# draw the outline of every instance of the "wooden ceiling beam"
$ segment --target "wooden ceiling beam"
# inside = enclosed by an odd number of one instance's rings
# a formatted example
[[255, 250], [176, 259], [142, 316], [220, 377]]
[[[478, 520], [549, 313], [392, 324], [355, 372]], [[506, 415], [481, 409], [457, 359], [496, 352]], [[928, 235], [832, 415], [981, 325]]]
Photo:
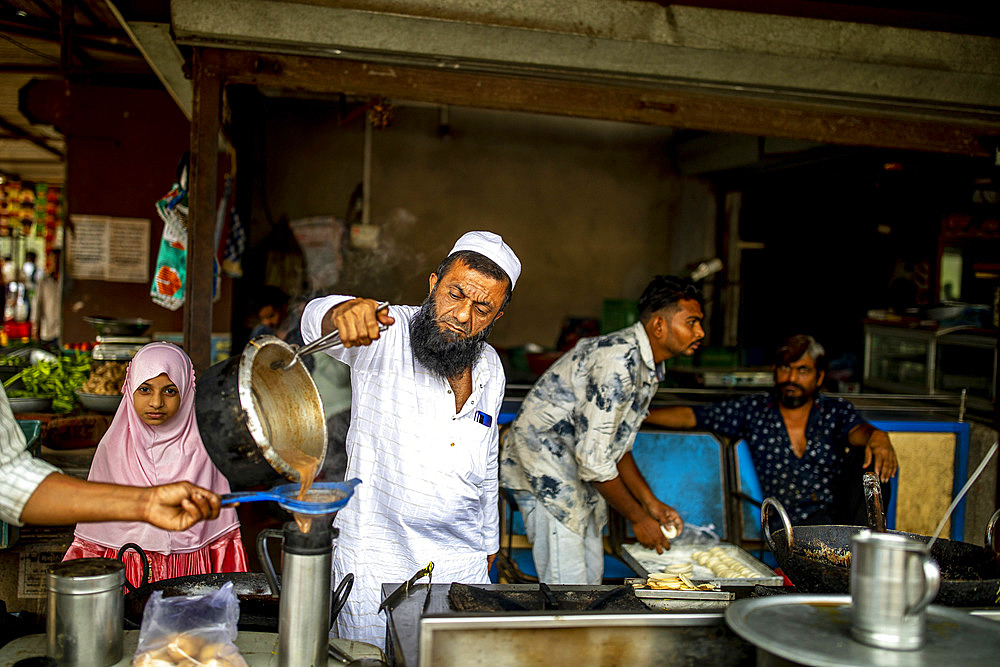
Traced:
[[606, 84], [453, 70], [377, 64], [339, 59], [220, 49], [217, 65], [224, 84], [241, 84], [326, 94], [373, 95], [432, 103], [562, 115], [757, 136], [787, 137], [833, 144], [878, 147], [979, 156], [991, 155], [990, 142], [1000, 141], [1000, 120], [985, 114], [948, 115], [863, 102], [819, 104], [794, 100], [653, 85], [646, 87], [614, 81]]
[[64, 153], [51, 146], [43, 139], [33, 135], [25, 131], [15, 124], [1, 117], [0, 118], [0, 128], [22, 140], [27, 141], [56, 156], [62, 161], [65, 157]]

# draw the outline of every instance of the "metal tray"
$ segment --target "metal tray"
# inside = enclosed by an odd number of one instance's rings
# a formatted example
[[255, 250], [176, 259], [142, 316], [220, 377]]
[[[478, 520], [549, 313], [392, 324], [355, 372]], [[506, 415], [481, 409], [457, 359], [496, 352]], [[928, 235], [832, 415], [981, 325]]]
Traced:
[[850, 595], [834, 595], [790, 594], [737, 601], [729, 606], [725, 613], [726, 622], [733, 631], [768, 654], [766, 660], [759, 660], [758, 664], [800, 664], [818, 667], [845, 667], [859, 665], [879, 667], [915, 667], [947, 665], [979, 665], [996, 664], [996, 657], [1000, 651], [1000, 624], [953, 609], [934, 605], [927, 607], [926, 643], [920, 650], [904, 651], [877, 648], [855, 641], [850, 634], [852, 608]]
[[[736, 545], [725, 543], [713, 545], [693, 545], [675, 544], [671, 549], [660, 554], [637, 543], [622, 545], [622, 558], [639, 575], [646, 576], [652, 572], [663, 572], [668, 565], [692, 562], [692, 573], [687, 577], [693, 581], [710, 581], [725, 585], [746, 585], [781, 586], [784, 580], [770, 568]], [[693, 562], [692, 557], [694, 552], [708, 550], [716, 546], [721, 547], [725, 553], [754, 572], [756, 577], [720, 578], [710, 569]]]
[[[735, 593], [718, 590], [709, 591], [693, 590], [672, 590], [641, 588], [635, 588], [634, 592], [637, 598], [664, 599], [703, 600], [720, 600], [731, 601], [735, 598]], [[625, 585], [632, 585], [638, 583], [645, 584], [646, 578], [625, 578]], [[705, 583], [707, 582], [693, 582], [697, 583]], [[713, 581], [708, 583], [717, 583]]]

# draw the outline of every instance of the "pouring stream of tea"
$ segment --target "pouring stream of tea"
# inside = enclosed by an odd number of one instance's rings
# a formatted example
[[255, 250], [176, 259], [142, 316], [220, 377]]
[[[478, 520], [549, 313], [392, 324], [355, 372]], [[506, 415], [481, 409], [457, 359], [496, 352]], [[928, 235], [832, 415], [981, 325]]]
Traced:
[[[304, 500], [313, 482], [319, 462], [317, 457], [310, 456], [301, 451], [296, 449], [282, 455], [289, 466], [296, 470], [299, 475], [300, 487], [297, 499]], [[306, 533], [310, 531], [312, 520], [311, 516], [292, 513], [301, 533]]]
[[956, 496], [942, 518], [926, 547], [926, 551], [930, 553], [931, 549], [941, 532], [945, 524], [958, 504], [962, 499], [972, 485], [980, 475], [1000, 445], [1000, 441], [996, 441], [991, 447], [977, 468]]

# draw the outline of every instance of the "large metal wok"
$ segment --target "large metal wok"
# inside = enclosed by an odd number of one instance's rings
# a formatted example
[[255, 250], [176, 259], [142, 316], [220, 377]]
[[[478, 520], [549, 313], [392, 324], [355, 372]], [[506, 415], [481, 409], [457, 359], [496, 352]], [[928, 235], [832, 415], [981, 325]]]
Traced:
[[[787, 514], [778, 500], [768, 497], [762, 504], [761, 519], [765, 541], [785, 574], [800, 591], [808, 593], [850, 594], [851, 537], [866, 527], [839, 525], [800, 526], [793, 529]], [[1000, 607], [1000, 558], [994, 528], [1000, 517], [1000, 509], [987, 521], [985, 547], [962, 542], [938, 539], [932, 548], [931, 554], [941, 569], [941, 582], [936, 604], [961, 607]], [[784, 526], [772, 535], [768, 519], [770, 509], [775, 510]], [[929, 536], [896, 531], [886, 531], [927, 543]]]

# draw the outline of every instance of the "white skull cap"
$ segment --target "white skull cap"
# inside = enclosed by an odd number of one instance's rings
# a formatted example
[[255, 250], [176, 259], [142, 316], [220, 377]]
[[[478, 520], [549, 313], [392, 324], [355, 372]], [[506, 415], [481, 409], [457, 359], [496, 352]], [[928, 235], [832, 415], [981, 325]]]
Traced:
[[501, 267], [510, 279], [512, 291], [521, 271], [521, 263], [511, 248], [505, 243], [500, 235], [486, 231], [470, 231], [461, 236], [450, 251], [449, 255], [459, 251], [473, 251], [486, 257]]

